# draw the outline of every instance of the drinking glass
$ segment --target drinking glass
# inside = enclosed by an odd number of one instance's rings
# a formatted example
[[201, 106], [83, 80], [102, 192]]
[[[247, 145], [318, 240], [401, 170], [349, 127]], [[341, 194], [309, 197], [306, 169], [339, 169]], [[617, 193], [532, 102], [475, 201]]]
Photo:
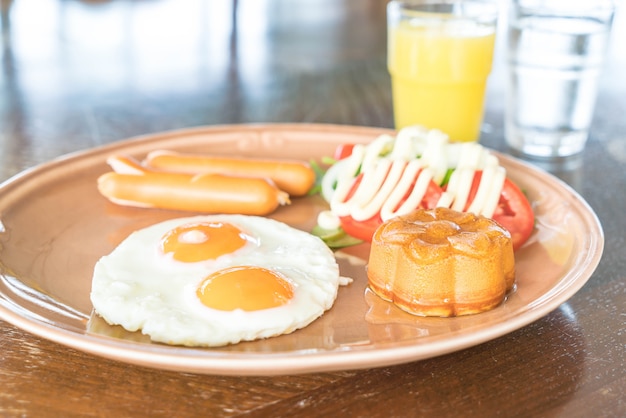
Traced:
[[486, 83], [492, 67], [498, 10], [496, 2], [479, 0], [453, 1], [431, 0], [391, 1], [387, 7], [388, 29], [388, 69], [391, 76], [395, 127], [399, 129], [412, 125], [421, 125], [431, 129], [438, 129], [449, 135], [452, 141], [478, 141], [483, 117]]
[[580, 153], [585, 147], [594, 111], [599, 76], [607, 49], [615, 5], [608, 0], [512, 0], [509, 14], [508, 33], [508, 72], [507, 103], [505, 115], [505, 135], [508, 144], [513, 151], [530, 157], [554, 158], [565, 157]]

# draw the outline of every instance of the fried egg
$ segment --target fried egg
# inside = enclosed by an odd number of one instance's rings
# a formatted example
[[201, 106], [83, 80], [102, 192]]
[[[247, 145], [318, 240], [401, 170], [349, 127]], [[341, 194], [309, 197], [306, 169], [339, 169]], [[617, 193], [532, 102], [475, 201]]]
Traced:
[[333, 306], [340, 282], [339, 267], [331, 250], [317, 237], [268, 218], [240, 215], [210, 215], [168, 220], [132, 233], [111, 252], [95, 264], [90, 298], [95, 312], [111, 325], [120, 325], [128, 331], [140, 331], [156, 342], [189, 346], [218, 346], [286, 334], [308, 325]]

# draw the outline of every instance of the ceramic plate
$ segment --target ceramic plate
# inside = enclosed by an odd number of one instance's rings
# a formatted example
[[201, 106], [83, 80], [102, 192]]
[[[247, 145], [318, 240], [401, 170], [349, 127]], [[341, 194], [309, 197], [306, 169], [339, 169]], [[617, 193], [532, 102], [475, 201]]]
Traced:
[[[151, 150], [162, 149], [230, 155], [287, 158], [309, 160], [331, 155], [336, 145], [343, 143], [367, 143], [386, 130], [372, 128], [326, 125], [282, 125], [278, 124], [204, 127], [134, 138], [52, 161], [20, 174], [0, 185], [0, 317], [33, 334], [93, 354], [130, 363], [158, 368], [199, 373], [245, 375], [269, 375], [376, 367], [424, 359], [470, 347], [514, 331], [549, 313], [577, 292], [589, 278], [599, 262], [604, 244], [602, 228], [594, 212], [576, 192], [556, 178], [510, 157], [498, 154], [509, 176], [527, 192], [537, 216], [536, 230], [525, 246], [516, 253], [518, 289], [499, 307], [483, 314], [454, 318], [420, 318], [404, 313], [367, 291], [365, 269], [369, 246], [364, 244], [336, 252], [342, 275], [354, 278], [353, 284], [341, 288], [334, 307], [309, 326], [291, 334], [265, 340], [209, 349], [187, 348], [150, 343], [145, 336], [108, 325], [93, 315], [89, 297], [92, 269], [99, 258], [108, 253], [132, 231], [169, 218], [186, 216], [190, 213], [121, 207], [108, 202], [96, 191], [96, 178], [109, 169], [105, 161], [110, 154], [123, 153], [140, 158]], [[280, 208], [272, 217], [308, 232], [315, 223], [317, 213], [326, 206], [318, 196], [295, 199], [292, 205]]]

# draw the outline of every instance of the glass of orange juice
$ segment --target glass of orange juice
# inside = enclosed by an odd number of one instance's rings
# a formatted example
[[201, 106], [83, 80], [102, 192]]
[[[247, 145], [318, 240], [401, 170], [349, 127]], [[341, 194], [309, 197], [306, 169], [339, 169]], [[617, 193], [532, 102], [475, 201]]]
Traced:
[[410, 1], [391, 1], [387, 8], [388, 30], [388, 67], [391, 77], [395, 125], [397, 130], [412, 125], [421, 125], [431, 129], [438, 129], [449, 135], [451, 141], [477, 141], [480, 135], [487, 80], [492, 67], [498, 10], [495, 1], [463, 0], [414, 0]]

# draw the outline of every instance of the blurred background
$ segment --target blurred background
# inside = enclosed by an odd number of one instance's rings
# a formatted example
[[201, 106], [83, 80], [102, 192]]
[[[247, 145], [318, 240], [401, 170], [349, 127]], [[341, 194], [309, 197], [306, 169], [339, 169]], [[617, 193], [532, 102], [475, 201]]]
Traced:
[[[386, 68], [386, 0], [2, 0], [2, 71], [0, 75], [0, 162], [5, 176], [59, 155], [131, 136], [198, 125], [265, 122], [308, 122], [393, 127], [390, 84]], [[626, 82], [622, 75], [626, 66], [626, 23], [621, 9], [615, 20], [611, 49], [604, 79], [600, 99], [608, 110], [596, 115], [591, 140], [608, 141], [603, 130], [604, 120], [621, 121], [625, 137], [614, 146], [626, 158]], [[500, 36], [488, 93], [483, 142], [495, 148], [502, 147], [504, 36]], [[18, 167], [1, 156], [15, 146], [26, 156]]]
[[[45, 153], [46, 143], [61, 141], [78, 133], [88, 133], [91, 146], [132, 135], [203, 124], [258, 122], [341, 122], [350, 119], [344, 114], [352, 109], [333, 109], [327, 105], [350, 83], [352, 72], [360, 72], [359, 76], [384, 77], [385, 42], [384, 1], [347, 2], [331, 0], [241, 0], [123, 0], [101, 1], [53, 0], [3, 0], [3, 42], [0, 119], [2, 143], [7, 143], [7, 136], [20, 136]], [[354, 98], [356, 108], [359, 101], [382, 101], [380, 114], [357, 115], [355, 122], [368, 125], [389, 125], [389, 93], [386, 89], [369, 98], [365, 92]], [[347, 13], [359, 13], [355, 26], [337, 25]], [[332, 83], [322, 83], [330, 73]], [[338, 75], [336, 62], [341, 62]]]

